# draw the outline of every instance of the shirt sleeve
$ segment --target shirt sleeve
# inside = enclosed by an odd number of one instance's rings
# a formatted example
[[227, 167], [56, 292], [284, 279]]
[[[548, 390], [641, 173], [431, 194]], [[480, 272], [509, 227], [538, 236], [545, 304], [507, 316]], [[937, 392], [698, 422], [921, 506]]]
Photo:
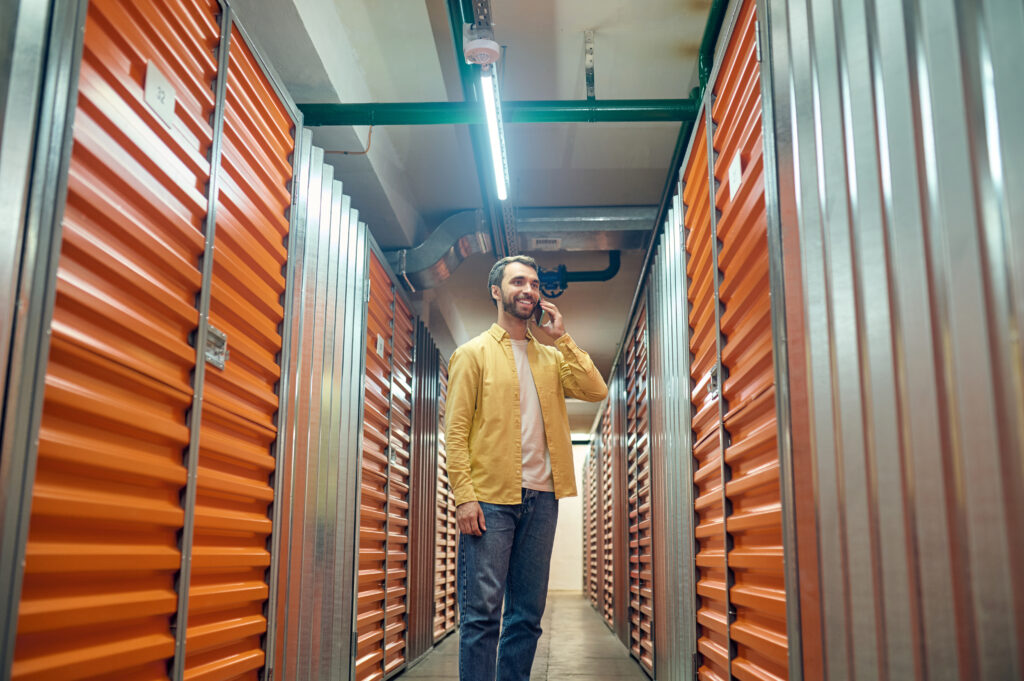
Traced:
[[603, 400], [607, 395], [607, 387], [603, 378], [597, 370], [588, 354], [577, 346], [568, 333], [555, 340], [555, 346], [559, 351], [561, 356], [559, 364], [561, 382], [565, 396], [579, 399], [590, 402], [597, 402]]
[[449, 361], [449, 378], [447, 398], [445, 408], [445, 441], [449, 481], [454, 495], [456, 506], [471, 501], [477, 500], [470, 473], [469, 437], [474, 418], [480, 374], [479, 367], [474, 357], [466, 355], [460, 348], [455, 351]]

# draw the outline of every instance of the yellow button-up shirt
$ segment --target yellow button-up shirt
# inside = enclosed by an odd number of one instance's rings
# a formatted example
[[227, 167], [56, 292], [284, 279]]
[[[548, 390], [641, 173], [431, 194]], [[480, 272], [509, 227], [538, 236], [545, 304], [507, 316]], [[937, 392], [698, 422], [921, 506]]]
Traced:
[[[506, 505], [521, 503], [522, 447], [519, 384], [510, 335], [495, 323], [490, 329], [458, 348], [449, 360], [449, 381], [446, 408], [446, 441], [448, 473], [457, 506], [472, 500]], [[567, 333], [558, 339], [553, 347], [540, 344], [528, 332], [527, 355], [539, 399], [550, 458], [555, 497], [560, 498], [577, 494], [570, 432], [565, 402], [566, 396], [593, 402], [605, 399], [608, 387], [587, 353], [579, 349]]]

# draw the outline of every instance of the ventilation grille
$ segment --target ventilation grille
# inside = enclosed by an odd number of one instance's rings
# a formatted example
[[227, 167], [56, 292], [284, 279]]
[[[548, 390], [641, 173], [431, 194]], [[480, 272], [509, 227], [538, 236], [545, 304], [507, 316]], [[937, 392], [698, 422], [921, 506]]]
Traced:
[[531, 250], [560, 250], [562, 242], [561, 238], [544, 237], [530, 238]]

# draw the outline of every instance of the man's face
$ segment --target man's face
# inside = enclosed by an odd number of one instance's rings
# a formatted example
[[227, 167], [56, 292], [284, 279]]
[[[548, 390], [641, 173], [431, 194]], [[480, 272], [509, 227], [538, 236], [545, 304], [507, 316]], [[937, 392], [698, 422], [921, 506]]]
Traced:
[[[505, 312], [521, 319], [528, 320], [533, 314], [540, 300], [539, 281], [536, 271], [530, 266], [516, 262], [508, 264], [505, 268], [500, 293], [502, 306]], [[492, 296], [497, 292], [497, 287], [492, 287]]]

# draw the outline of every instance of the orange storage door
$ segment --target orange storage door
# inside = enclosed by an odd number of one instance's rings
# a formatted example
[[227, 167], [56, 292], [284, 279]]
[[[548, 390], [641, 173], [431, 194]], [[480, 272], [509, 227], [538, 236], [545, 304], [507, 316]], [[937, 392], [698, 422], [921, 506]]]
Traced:
[[641, 303], [629, 338], [625, 365], [627, 386], [627, 478], [628, 482], [630, 582], [629, 606], [630, 646], [632, 652], [649, 673], [653, 674], [654, 658], [653, 617], [654, 608], [652, 544], [652, 516], [650, 476], [650, 433], [648, 403], [648, 379], [646, 305]]
[[[193, 398], [191, 377], [197, 355], [189, 340], [197, 326], [205, 221], [220, 28], [216, 1], [182, 0], [136, 4], [97, 0], [88, 4], [52, 331], [12, 679], [57, 681], [96, 675], [164, 679], [175, 648], [171, 623], [177, 609], [175, 578], [181, 565], [177, 538], [185, 523], [179, 495], [187, 479], [182, 455], [191, 440], [186, 415]], [[176, 92], [172, 121], [164, 123], [144, 101], [144, 80], [149, 62], [167, 78]]]
[[602, 597], [601, 612], [608, 627], [614, 627], [615, 579], [615, 554], [614, 541], [616, 528], [614, 523], [615, 485], [614, 465], [613, 464], [611, 399], [606, 404], [601, 423], [602, 455], [601, 476], [601, 510], [602, 520], [601, 543], [601, 563]]
[[269, 514], [273, 498], [274, 458], [284, 311], [285, 276], [294, 137], [293, 123], [237, 29], [231, 30], [221, 163], [218, 184], [214, 259], [209, 318], [211, 326], [226, 335], [229, 357], [223, 369], [208, 364], [204, 387], [189, 598], [185, 678], [194, 679], [257, 678], [265, 657], [262, 640], [267, 624], [263, 609], [268, 597], [269, 540], [272, 528]]
[[388, 478], [388, 506], [387, 577], [385, 674], [389, 675], [405, 664], [406, 659], [409, 561], [408, 556], [410, 519], [409, 514], [411, 425], [412, 419], [412, 386], [414, 331], [413, 315], [403, 300], [395, 294], [394, 299], [394, 317], [393, 358], [391, 376], [390, 460]]
[[709, 188], [705, 121], [702, 117], [697, 127], [689, 162], [684, 173], [683, 203], [686, 238], [691, 363], [693, 453], [696, 528], [697, 620], [698, 650], [701, 656], [698, 675], [704, 681], [726, 681], [730, 678], [729, 665], [728, 618], [723, 489], [723, 476], [720, 431], [716, 318]]
[[732, 581], [728, 600], [736, 615], [730, 625], [730, 638], [735, 652], [731, 674], [742, 680], [787, 678], [788, 651], [778, 451], [777, 447], [767, 232], [765, 207], [759, 66], [756, 56], [756, 2], [747, 0], [741, 9], [716, 82], [712, 117], [716, 124], [713, 137], [718, 222], [722, 346], [725, 458], [729, 473], [724, 493], [731, 511], [725, 522], [731, 544], [727, 559]]
[[439, 362], [438, 448], [438, 468], [437, 491], [435, 566], [435, 604], [434, 633], [435, 643], [456, 627], [456, 593], [455, 589], [456, 569], [456, 549], [457, 535], [456, 510], [448, 476], [444, 432], [444, 421], [448, 379], [446, 363], [442, 358]]
[[369, 275], [370, 294], [367, 318], [367, 344], [364, 395], [365, 400], [363, 450], [361, 471], [357, 605], [357, 629], [356, 680], [361, 681], [384, 678], [385, 605], [387, 582], [388, 519], [387, 514], [390, 431], [393, 294], [391, 280], [375, 253], [371, 253]]

